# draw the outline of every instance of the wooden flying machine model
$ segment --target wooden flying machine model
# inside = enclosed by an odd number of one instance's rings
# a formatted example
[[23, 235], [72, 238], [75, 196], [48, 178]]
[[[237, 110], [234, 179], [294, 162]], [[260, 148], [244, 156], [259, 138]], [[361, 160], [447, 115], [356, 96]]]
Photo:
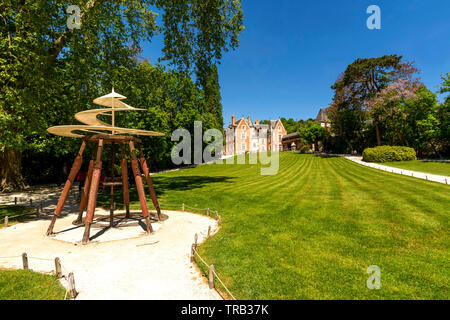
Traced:
[[[84, 187], [81, 196], [79, 207], [78, 217], [73, 224], [82, 224], [83, 213], [86, 209], [85, 227], [82, 244], [89, 243], [90, 227], [93, 222], [102, 167], [102, 152], [105, 144], [111, 144], [111, 176], [114, 177], [114, 145], [120, 145], [121, 151], [121, 169], [123, 198], [126, 209], [125, 218], [130, 218], [127, 161], [125, 157], [125, 146], [128, 145], [131, 155], [131, 166], [137, 188], [142, 214], [145, 220], [147, 233], [153, 232], [150, 220], [150, 216], [146, 201], [144, 187], [141, 172], [139, 166], [141, 167], [147, 183], [153, 204], [156, 209], [156, 219], [161, 220], [167, 219], [167, 216], [162, 214], [155, 193], [146, 160], [142, 151], [141, 140], [132, 135], [155, 136], [164, 136], [164, 133], [143, 130], [115, 127], [115, 111], [121, 111], [146, 110], [132, 107], [121, 101], [127, 98], [113, 91], [92, 101], [96, 104], [107, 108], [95, 109], [83, 111], [76, 114], [75, 118], [85, 125], [70, 125], [56, 126], [46, 129], [53, 134], [66, 137], [81, 138], [82, 144], [75, 159], [47, 231], [47, 235], [52, 235], [56, 219], [61, 213], [68, 196], [71, 187], [82, 165], [82, 155], [87, 143], [94, 143], [94, 149], [89, 165]], [[114, 182], [108, 183], [111, 187], [110, 210], [110, 227], [113, 227], [114, 215], [114, 185], [119, 184]], [[112, 123], [109, 124], [98, 119], [98, 115], [112, 116]], [[139, 151], [139, 162], [136, 155], [135, 143]]]

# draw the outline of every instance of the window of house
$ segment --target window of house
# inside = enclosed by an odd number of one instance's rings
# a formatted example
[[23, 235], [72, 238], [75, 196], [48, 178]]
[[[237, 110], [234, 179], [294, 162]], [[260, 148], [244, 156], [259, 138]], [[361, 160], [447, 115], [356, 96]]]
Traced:
[[241, 146], [241, 150], [244, 151], [245, 151], [245, 147], [246, 147], [245, 143], [242, 143]]
[[278, 139], [281, 143], [282, 137], [281, 135], [278, 135]]
[[246, 133], [242, 133], [241, 138], [244, 139], [246, 138]]
[[279, 132], [281, 132], [281, 126], [279, 126], [278, 129]]
[[246, 126], [244, 124], [242, 127], [242, 130], [246, 130]]

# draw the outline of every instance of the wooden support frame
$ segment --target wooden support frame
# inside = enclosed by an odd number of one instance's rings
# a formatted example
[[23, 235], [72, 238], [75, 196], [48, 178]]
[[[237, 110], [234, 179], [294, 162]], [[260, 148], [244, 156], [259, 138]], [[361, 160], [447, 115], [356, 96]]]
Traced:
[[146, 201], [144, 188], [141, 174], [139, 168], [138, 162], [134, 145], [134, 141], [129, 141], [129, 145], [132, 159], [132, 163], [131, 164], [135, 180], [142, 212], [146, 222], [147, 229], [147, 233], [152, 233], [153, 231], [150, 221], [148, 209]]
[[129, 196], [128, 175], [127, 161], [125, 155], [125, 148], [123, 144], [121, 144], [121, 171], [122, 179], [123, 199], [126, 209], [126, 213], [125, 217], [128, 218], [130, 217], [130, 213], [129, 204], [130, 203]]
[[99, 139], [97, 151], [96, 160], [94, 166], [91, 185], [90, 189], [85, 222], [85, 229], [82, 241], [82, 244], [86, 244], [89, 241], [90, 227], [93, 221], [94, 214], [95, 210], [99, 184], [100, 180], [102, 164], [101, 156], [102, 156], [103, 147], [104, 139]]
[[92, 157], [90, 161], [88, 171], [85, 182], [82, 195], [80, 200], [79, 211], [77, 219], [72, 223], [76, 225], [82, 223], [82, 219], [83, 213], [86, 209], [88, 197], [89, 192], [91, 183], [93, 170], [97, 152], [98, 144], [99, 143], [95, 143], [92, 155]]
[[[111, 184], [110, 189], [110, 227], [113, 227], [114, 221], [114, 216], [113, 218], [114, 212], [114, 184]], [[115, 144], [113, 141], [111, 144], [111, 178], [113, 182], [114, 180], [114, 166], [115, 150], [114, 146]]]
[[[102, 169], [102, 155], [105, 144], [111, 144], [111, 176], [114, 177], [115, 149], [115, 144], [120, 145], [121, 149], [121, 173], [123, 193], [123, 198], [126, 209], [125, 217], [130, 218], [130, 201], [128, 181], [128, 169], [125, 148], [125, 144], [129, 145], [131, 157], [131, 165], [139, 197], [142, 214], [145, 220], [147, 234], [153, 233], [148, 207], [146, 201], [144, 184], [140, 168], [141, 167], [149, 188], [149, 192], [153, 203], [157, 211], [157, 218], [161, 220], [161, 216], [168, 217], [161, 214], [159, 205], [151, 179], [146, 159], [144, 157], [140, 139], [130, 136], [109, 135], [99, 134], [100, 135], [91, 136], [84, 138], [77, 156], [74, 162], [60, 198], [54, 215], [47, 231], [47, 235], [52, 234], [56, 218], [61, 212], [75, 178], [81, 167], [82, 161], [82, 155], [87, 143], [91, 142], [95, 143], [92, 157], [89, 163], [89, 167], [79, 206], [77, 219], [72, 223], [79, 224], [83, 223], [83, 214], [86, 210], [86, 216], [84, 222], [84, 232], [82, 240], [82, 244], [88, 244], [90, 237], [90, 229], [94, 219], [98, 191]], [[114, 209], [114, 185], [111, 185], [110, 198], [110, 227], [113, 227]], [[138, 146], [140, 155], [138, 160], [136, 154], [135, 142]]]
[[141, 144], [139, 144], [140, 161], [141, 167], [145, 176], [151, 198], [154, 206], [157, 212], [157, 216], [158, 220], [161, 220], [161, 213], [160, 206], [157, 200], [156, 193], [154, 189], [152, 181], [150, 175], [149, 170], [146, 159], [145, 159]]
[[61, 213], [68, 196], [70, 189], [72, 186], [76, 176], [78, 173], [82, 163], [82, 155], [86, 146], [86, 142], [84, 139], [77, 156], [75, 159], [66, 182], [64, 188], [60, 197], [51, 222], [47, 231], [46, 235], [51, 235], [53, 232], [54, 225], [56, 221], [56, 217]]

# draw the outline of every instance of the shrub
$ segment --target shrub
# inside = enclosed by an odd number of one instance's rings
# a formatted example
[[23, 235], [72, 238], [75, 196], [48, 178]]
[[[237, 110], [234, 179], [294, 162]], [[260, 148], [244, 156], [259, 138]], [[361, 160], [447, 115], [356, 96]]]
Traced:
[[379, 146], [377, 147], [364, 149], [363, 154], [363, 160], [367, 162], [376, 162], [380, 163], [396, 161], [407, 161], [416, 159], [416, 154], [414, 149], [409, 147], [395, 146]]

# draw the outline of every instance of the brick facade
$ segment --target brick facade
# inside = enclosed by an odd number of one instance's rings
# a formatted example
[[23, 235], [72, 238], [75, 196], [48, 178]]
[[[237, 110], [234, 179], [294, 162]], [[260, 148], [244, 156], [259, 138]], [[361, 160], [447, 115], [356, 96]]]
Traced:
[[237, 122], [233, 114], [231, 124], [229, 124], [225, 131], [226, 142], [225, 149], [225, 155], [234, 155], [248, 152], [253, 153], [257, 152], [278, 151], [282, 151], [282, 137], [287, 134], [281, 120], [270, 120], [268, 124], [260, 124], [257, 119], [254, 124], [249, 117], [246, 119], [242, 117]]

